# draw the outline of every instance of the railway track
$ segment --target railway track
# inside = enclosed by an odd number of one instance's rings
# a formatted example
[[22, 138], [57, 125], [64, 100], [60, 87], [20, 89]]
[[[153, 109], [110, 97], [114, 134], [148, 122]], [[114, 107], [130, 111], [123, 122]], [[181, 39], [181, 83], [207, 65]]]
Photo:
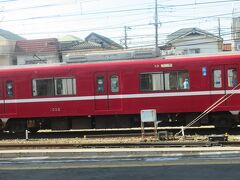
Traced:
[[240, 141], [233, 141], [229, 142], [223, 141], [215, 141], [213, 142], [205, 141], [203, 142], [160, 142], [132, 143], [31, 143], [21, 144], [17, 143], [5, 144], [0, 144], [0, 148], [1, 150], [8, 149], [56, 149], [71, 149], [82, 148], [80, 149], [89, 148], [145, 148], [176, 147], [202, 147], [221, 146], [228, 147], [235, 146], [233, 147], [240, 146]]
[[[71, 138], [81, 138], [86, 137], [90, 138], [113, 137], [137, 137], [141, 136], [141, 128], [131, 128], [127, 129], [121, 128], [123, 129], [91, 129], [83, 130], [51, 131], [52, 130], [46, 131], [39, 131], [39, 132], [35, 134], [29, 133], [29, 138], [34, 139], [38, 139], [45, 138], [50, 139]], [[204, 135], [219, 134], [223, 134], [227, 133], [233, 135], [240, 135], [240, 127], [239, 127], [232, 129], [216, 129], [212, 127], [192, 127], [194, 128], [185, 129], [185, 135]], [[0, 139], [4, 140], [5, 139], [25, 139], [25, 133], [10, 133], [6, 132], [4, 133], [0, 133]], [[163, 128], [158, 128], [158, 131], [167, 131], [171, 134], [174, 134], [178, 132], [182, 128], [180, 127], [161, 127]], [[148, 132], [153, 132], [153, 129], [150, 128], [145, 131]]]

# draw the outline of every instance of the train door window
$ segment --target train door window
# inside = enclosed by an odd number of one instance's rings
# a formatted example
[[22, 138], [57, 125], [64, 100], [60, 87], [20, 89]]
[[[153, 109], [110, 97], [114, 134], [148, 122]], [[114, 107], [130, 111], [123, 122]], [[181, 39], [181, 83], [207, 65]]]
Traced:
[[14, 93], [13, 88], [14, 90], [13, 85], [13, 81], [9, 80], [6, 82], [6, 87], [7, 97], [10, 97], [14, 96]]
[[214, 69], [216, 70], [213, 70], [213, 87], [216, 88], [221, 88], [222, 86], [222, 71], [218, 69]]
[[157, 73], [153, 73], [141, 74], [140, 76], [140, 80], [141, 90], [144, 91], [155, 91], [164, 90], [164, 88], [163, 73], [161, 72]]
[[100, 93], [104, 93], [104, 76], [97, 76], [97, 82], [96, 80], [97, 86], [97, 92]]
[[237, 70], [234, 68], [230, 69], [229, 68], [227, 72], [228, 80], [228, 87], [234, 87], [238, 84], [237, 75]]
[[112, 75], [110, 79], [111, 79], [111, 92], [119, 92], [119, 77], [116, 75]]
[[50, 78], [46, 79], [33, 79], [33, 96], [54, 96], [54, 87], [53, 78]]
[[68, 77], [70, 78], [55, 78], [55, 95], [75, 95], [76, 93], [76, 79], [74, 78]]

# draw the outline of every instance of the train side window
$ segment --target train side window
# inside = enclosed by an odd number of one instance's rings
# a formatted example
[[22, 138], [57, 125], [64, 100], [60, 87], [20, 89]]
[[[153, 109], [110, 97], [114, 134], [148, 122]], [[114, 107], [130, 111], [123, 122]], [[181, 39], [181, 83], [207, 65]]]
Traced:
[[213, 87], [216, 88], [221, 88], [222, 86], [222, 71], [218, 69], [214, 69], [216, 70], [213, 70]]
[[228, 69], [227, 73], [228, 77], [228, 87], [234, 87], [238, 84], [237, 75], [237, 71], [234, 67], [234, 69]]
[[170, 72], [165, 72], [164, 74], [165, 90], [180, 90], [184, 89], [186, 90], [190, 89], [189, 74], [187, 71], [174, 71]]
[[152, 88], [152, 81], [151, 74], [140, 74], [140, 89], [143, 91], [150, 91]]
[[14, 93], [13, 88], [14, 90], [13, 85], [13, 81], [9, 80], [6, 82], [6, 87], [7, 97], [10, 97], [14, 96]]
[[140, 87], [142, 91], [155, 91], [164, 90], [164, 88], [163, 73], [161, 72], [157, 73], [148, 73], [140, 74]]
[[33, 85], [33, 96], [54, 96], [54, 85], [53, 78], [46, 78], [42, 79], [33, 79], [32, 83]]
[[97, 88], [97, 92], [100, 93], [104, 93], [104, 76], [97, 76], [97, 82], [96, 80]]
[[75, 95], [76, 93], [76, 79], [74, 78], [68, 77], [70, 78], [55, 78], [55, 95]]
[[119, 92], [119, 77], [116, 75], [112, 75], [110, 79], [111, 79], [111, 92]]
[[177, 72], [166, 72], [165, 74], [164, 72], [165, 86], [165, 90], [177, 90], [178, 88], [178, 81]]
[[190, 88], [189, 73], [185, 71], [179, 71], [178, 74], [178, 88], [181, 89], [186, 89], [184, 90], [190, 89]]

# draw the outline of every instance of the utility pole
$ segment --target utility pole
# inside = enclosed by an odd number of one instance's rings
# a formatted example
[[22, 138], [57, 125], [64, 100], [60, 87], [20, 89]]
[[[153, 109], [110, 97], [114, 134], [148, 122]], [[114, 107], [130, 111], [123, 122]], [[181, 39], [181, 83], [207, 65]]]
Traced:
[[223, 42], [221, 40], [221, 27], [220, 18], [218, 18], [218, 38], [219, 36], [218, 45], [219, 49], [223, 50], [221, 49], [223, 49]]
[[132, 28], [128, 26], [124, 26], [124, 43], [125, 49], [128, 49], [127, 41], [128, 39], [127, 34], [127, 30], [130, 30]]
[[155, 28], [155, 49], [156, 57], [157, 57], [161, 54], [159, 54], [158, 39], [158, 6], [157, 8], [158, 4], [158, 0], [155, 0], [155, 24], [154, 22]]
[[220, 39], [221, 37], [221, 27], [220, 18], [218, 18], [218, 35]]

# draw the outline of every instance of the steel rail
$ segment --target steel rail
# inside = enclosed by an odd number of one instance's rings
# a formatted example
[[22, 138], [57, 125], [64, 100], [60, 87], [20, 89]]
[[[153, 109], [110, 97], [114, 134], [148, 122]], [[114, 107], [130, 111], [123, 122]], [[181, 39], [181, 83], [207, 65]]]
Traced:
[[57, 149], [62, 148], [66, 149], [73, 148], [71, 149], [78, 148], [149, 148], [170, 147], [201, 147], [222, 146], [240, 146], [240, 141], [227, 141], [229, 142], [223, 141], [203, 141], [199, 142], [151, 142], [131, 143], [59, 143], [61, 144], [55, 143], [31, 143], [21, 144], [17, 143], [7, 144], [0, 144], [0, 150], [5, 149]]

